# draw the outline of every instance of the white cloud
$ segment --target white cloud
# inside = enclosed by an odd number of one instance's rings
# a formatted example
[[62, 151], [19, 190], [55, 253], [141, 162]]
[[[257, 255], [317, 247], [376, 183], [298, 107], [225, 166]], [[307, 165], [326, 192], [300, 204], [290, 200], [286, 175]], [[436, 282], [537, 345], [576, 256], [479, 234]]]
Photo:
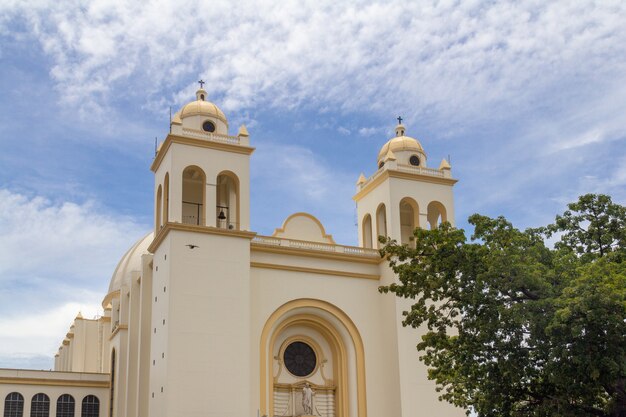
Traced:
[[384, 129], [379, 128], [375, 127], [363, 127], [358, 130], [359, 135], [364, 136], [371, 136], [376, 134], [380, 134], [384, 133]]
[[436, 109], [440, 117], [490, 118], [497, 114], [502, 103], [528, 104], [553, 86], [567, 87], [570, 82], [593, 84], [607, 75], [624, 81], [626, 33], [622, 28], [626, 12], [626, 2], [556, 1], [547, 3], [525, 2], [405, 2], [400, 0], [384, 2], [333, 2], [292, 3], [264, 1], [239, 3], [237, 7], [226, 1], [213, 2], [210, 7], [200, 7], [196, 2], [154, 1], [135, 3], [108, 0], [57, 2], [51, 1], [4, 3], [3, 33], [10, 32], [9, 19], [23, 16], [53, 61], [52, 75], [67, 107], [78, 107], [87, 115], [119, 99], [134, 96], [139, 101], [161, 103], [164, 91], [176, 91], [170, 98], [178, 104], [192, 98], [196, 77], [204, 78], [211, 96], [227, 110], [242, 110], [263, 102], [282, 109], [305, 105], [351, 111], [402, 111], [410, 122], [423, 112]]
[[109, 214], [92, 202], [81, 204], [70, 202], [54, 202], [41, 197], [30, 197], [4, 189], [0, 189], [0, 227], [3, 237], [0, 243], [0, 282], [16, 276], [45, 278], [52, 274], [86, 282], [94, 278], [105, 279], [111, 275], [116, 259], [121, 257], [123, 250], [145, 233], [145, 226], [136, 224], [132, 219]]
[[349, 129], [342, 126], [341, 126], [337, 128], [337, 130], [340, 134], [345, 135], [350, 135], [351, 133], [351, 131]]
[[36, 356], [45, 356], [52, 358], [56, 352], [78, 312], [86, 318], [92, 318], [100, 313], [98, 302], [94, 297], [81, 303], [75, 302], [70, 302], [44, 311], [40, 314], [34, 314], [26, 312], [19, 315], [12, 314], [8, 315], [4, 314], [0, 319], [0, 338], [2, 342], [0, 346], [0, 362], [10, 363], [12, 359]]
[[0, 366], [16, 366], [40, 364], [42, 355], [50, 357], [54, 354], [71, 322], [80, 310], [85, 318], [91, 318], [100, 311], [99, 304], [104, 296], [111, 276], [117, 262], [129, 246], [145, 233], [145, 226], [137, 224], [131, 219], [118, 216], [93, 203], [54, 202], [41, 197], [30, 197], [5, 189], [0, 189], [0, 305]]

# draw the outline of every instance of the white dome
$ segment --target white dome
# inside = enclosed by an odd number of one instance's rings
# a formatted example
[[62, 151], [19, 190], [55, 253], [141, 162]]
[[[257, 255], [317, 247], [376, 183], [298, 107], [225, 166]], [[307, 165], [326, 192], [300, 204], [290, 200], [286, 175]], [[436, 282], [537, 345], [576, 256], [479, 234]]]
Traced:
[[130, 285], [130, 280], [131, 272], [141, 270], [141, 256], [145, 254], [149, 254], [148, 249], [149, 246], [153, 240], [154, 234], [155, 233], [151, 232], [138, 241], [127, 251], [118, 264], [112, 276], [107, 294], [120, 290], [123, 285]]

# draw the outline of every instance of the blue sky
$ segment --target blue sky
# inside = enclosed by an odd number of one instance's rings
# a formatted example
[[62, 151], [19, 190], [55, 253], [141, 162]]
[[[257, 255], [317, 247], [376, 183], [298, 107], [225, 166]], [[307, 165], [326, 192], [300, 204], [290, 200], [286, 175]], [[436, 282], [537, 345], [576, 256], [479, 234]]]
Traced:
[[0, 367], [51, 368], [51, 359], [73, 317], [80, 309], [86, 317], [96, 315], [116, 263], [127, 248], [151, 228], [153, 179], [149, 169], [155, 138], [165, 139], [170, 105], [175, 110], [194, 97], [198, 79], [205, 79], [210, 98], [228, 115], [232, 133], [245, 122], [256, 150], [252, 157], [252, 229], [268, 235], [292, 212], [305, 210], [319, 217], [339, 243], [356, 244], [355, 209], [351, 199], [359, 173], [373, 174], [378, 150], [392, 134], [398, 114], [404, 118], [408, 134], [421, 140], [433, 167], [450, 154], [453, 175], [461, 181], [455, 187], [457, 225], [466, 227], [469, 214], [504, 215], [521, 228], [546, 224], [581, 194], [595, 191], [609, 194], [618, 202], [626, 204], [626, 3], [622, 1], [419, 1], [357, 1], [257, 2], [113, 1], [4, 1], [0, 5], [0, 296]]

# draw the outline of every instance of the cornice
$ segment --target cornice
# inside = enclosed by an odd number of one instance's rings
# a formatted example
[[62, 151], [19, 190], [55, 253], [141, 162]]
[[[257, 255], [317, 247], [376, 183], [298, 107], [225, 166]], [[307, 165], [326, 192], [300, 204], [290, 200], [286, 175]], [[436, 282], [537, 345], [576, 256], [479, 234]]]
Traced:
[[154, 253], [168, 234], [172, 230], [205, 234], [220, 235], [224, 236], [244, 238], [250, 240], [256, 236], [256, 232], [243, 231], [227, 229], [210, 226], [188, 225], [188, 224], [168, 222], [161, 228], [148, 248], [149, 253]]
[[169, 134], [160, 148], [150, 168], [154, 173], [158, 169], [171, 145], [175, 143], [191, 146], [213, 149], [249, 155], [254, 152], [255, 148], [247, 146], [238, 145], [207, 140], [187, 137]]
[[250, 250], [255, 251], [280, 254], [295, 256], [309, 257], [327, 259], [339, 260], [365, 264], [379, 264], [385, 259], [376, 257], [364, 257], [356, 255], [334, 252], [320, 251], [309, 249], [265, 245], [252, 242]]
[[355, 278], [373, 280], [380, 280], [380, 275], [368, 274], [335, 270], [305, 267], [289, 265], [275, 264], [256, 262], [250, 262], [250, 267], [279, 270], [296, 272], [300, 272], [317, 274]]
[[73, 380], [38, 378], [30, 378], [8, 377], [0, 377], [0, 385], [10, 384], [25, 385], [48, 386], [64, 386], [79, 387], [102, 388], [109, 388], [109, 381], [95, 381]]
[[390, 178], [396, 178], [445, 185], [452, 186], [458, 182], [458, 179], [437, 177], [415, 173], [387, 169], [382, 173], [371, 181], [365, 185], [366, 186], [353, 196], [353, 201], [358, 201], [375, 189], [378, 185]]

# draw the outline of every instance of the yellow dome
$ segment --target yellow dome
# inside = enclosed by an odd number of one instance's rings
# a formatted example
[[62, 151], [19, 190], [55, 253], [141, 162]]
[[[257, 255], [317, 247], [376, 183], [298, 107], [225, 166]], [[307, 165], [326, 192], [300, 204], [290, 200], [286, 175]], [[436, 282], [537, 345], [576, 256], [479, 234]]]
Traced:
[[228, 124], [227, 120], [223, 112], [215, 104], [205, 100], [206, 95], [206, 91], [201, 89], [196, 92], [197, 100], [190, 102], [184, 106], [183, 106], [178, 115], [181, 119], [188, 117], [197, 115], [204, 116], [214, 117], [222, 121], [226, 124]]
[[406, 136], [398, 136], [391, 139], [386, 143], [382, 147], [378, 155], [378, 160], [383, 159], [389, 150], [390, 150], [394, 153], [401, 151], [415, 151], [424, 154], [424, 150], [421, 144], [416, 139]]

